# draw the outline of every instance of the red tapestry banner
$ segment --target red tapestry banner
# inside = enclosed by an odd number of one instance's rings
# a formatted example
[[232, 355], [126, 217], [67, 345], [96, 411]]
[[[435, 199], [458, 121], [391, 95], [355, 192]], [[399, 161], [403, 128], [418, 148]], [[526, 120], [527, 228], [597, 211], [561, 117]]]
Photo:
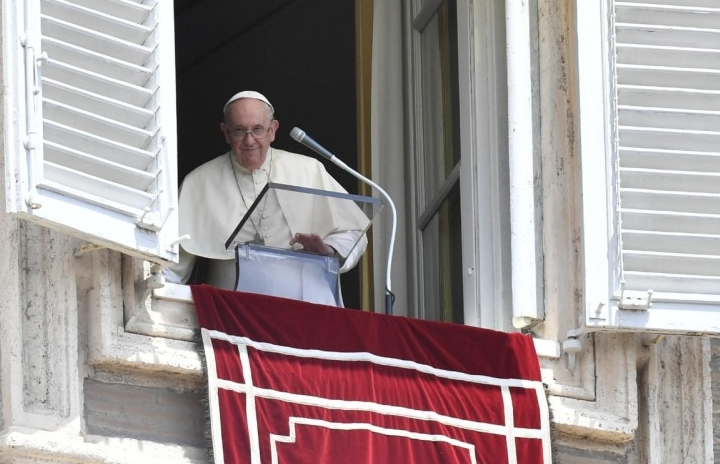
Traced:
[[203, 338], [208, 377], [210, 418], [215, 462], [230, 464], [307, 464], [330, 463], [357, 464], [395, 463], [414, 464], [551, 464], [549, 414], [538, 362], [531, 337], [453, 324], [421, 320], [319, 305], [250, 293], [227, 291], [204, 285], [191, 287]]

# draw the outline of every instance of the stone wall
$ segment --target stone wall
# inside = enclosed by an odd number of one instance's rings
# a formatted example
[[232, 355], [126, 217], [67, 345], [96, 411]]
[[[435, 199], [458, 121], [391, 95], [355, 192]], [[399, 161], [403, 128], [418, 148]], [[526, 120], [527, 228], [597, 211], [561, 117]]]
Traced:
[[204, 388], [194, 391], [180, 392], [168, 387], [151, 387], [117, 383], [108, 383], [86, 378], [84, 385], [84, 418], [88, 434], [100, 436], [123, 437], [197, 447], [209, 447], [209, 442], [207, 438], [208, 426], [206, 419], [204, 403]]
[[713, 450], [714, 462], [720, 462], [720, 339], [714, 338], [711, 341], [711, 358], [710, 362], [711, 378], [712, 412], [712, 418], [713, 440], [714, 448]]

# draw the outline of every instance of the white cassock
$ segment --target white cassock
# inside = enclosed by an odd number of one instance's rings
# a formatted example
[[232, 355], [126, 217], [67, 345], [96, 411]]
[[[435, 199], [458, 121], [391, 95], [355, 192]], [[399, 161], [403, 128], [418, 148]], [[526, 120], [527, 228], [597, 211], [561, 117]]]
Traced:
[[[183, 181], [179, 197], [179, 220], [180, 236], [188, 234], [191, 239], [181, 244], [180, 261], [163, 272], [169, 282], [184, 283], [190, 276], [197, 256], [208, 258], [208, 283], [219, 288], [236, 289], [235, 251], [225, 249], [225, 244], [246, 212], [269, 181], [277, 183], [342, 193], [348, 193], [325, 169], [322, 163], [313, 158], [270, 147], [263, 166], [251, 171], [240, 166], [229, 152], [205, 163], [188, 174]], [[342, 209], [320, 202], [299, 205], [281, 192], [264, 197], [236, 240], [242, 242], [253, 241], [256, 233], [268, 247], [290, 249], [289, 241], [295, 233], [316, 233], [341, 256], [340, 273], [353, 268], [366, 249], [367, 239], [364, 233], [370, 221], [359, 209], [348, 214], [347, 208]], [[333, 304], [313, 282], [319, 282], [308, 272], [286, 270], [285, 273], [269, 272], [268, 286], [285, 286], [278, 292], [281, 296], [327, 304]]]

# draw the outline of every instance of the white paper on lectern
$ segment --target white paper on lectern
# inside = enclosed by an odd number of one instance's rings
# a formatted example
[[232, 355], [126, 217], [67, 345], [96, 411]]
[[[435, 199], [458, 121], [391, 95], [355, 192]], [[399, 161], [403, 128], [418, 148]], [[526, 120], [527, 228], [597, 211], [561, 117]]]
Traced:
[[239, 245], [237, 249], [237, 277], [236, 290], [294, 299], [314, 303], [341, 307], [338, 285], [339, 259], [284, 250], [277, 250], [255, 245]]

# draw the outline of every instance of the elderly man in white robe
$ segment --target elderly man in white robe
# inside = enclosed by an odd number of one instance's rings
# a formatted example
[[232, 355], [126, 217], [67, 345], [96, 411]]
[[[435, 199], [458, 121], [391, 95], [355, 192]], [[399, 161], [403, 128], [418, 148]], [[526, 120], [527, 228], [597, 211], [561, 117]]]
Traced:
[[[224, 107], [224, 121], [219, 125], [230, 148], [228, 152], [205, 163], [188, 174], [183, 181], [179, 197], [180, 235], [189, 235], [190, 239], [180, 245], [180, 262], [164, 270], [166, 281], [185, 284], [191, 275], [197, 257], [208, 258], [207, 283], [220, 288], [236, 289], [236, 271], [235, 254], [225, 249], [225, 243], [268, 182], [276, 183], [334, 192], [347, 193], [317, 159], [271, 147], [280, 123], [274, 117], [274, 108], [265, 96], [255, 91], [243, 91], [231, 97]], [[253, 232], [248, 242], [261, 244], [269, 247], [302, 250], [313, 254], [339, 257], [341, 274], [354, 267], [365, 250], [367, 242], [364, 230], [341, 230], [337, 228], [344, 220], [331, 221], [323, 231], [300, 230], [307, 222], [297, 218], [294, 205], [281, 204], [276, 195], [266, 195], [247, 225]], [[268, 285], [286, 286], [287, 290], [276, 293], [283, 296], [326, 304], [341, 303], [315, 288], [314, 295], [303, 294], [303, 285], [292, 280], [304, 279], [302, 275], [274, 275], [277, 281]]]

